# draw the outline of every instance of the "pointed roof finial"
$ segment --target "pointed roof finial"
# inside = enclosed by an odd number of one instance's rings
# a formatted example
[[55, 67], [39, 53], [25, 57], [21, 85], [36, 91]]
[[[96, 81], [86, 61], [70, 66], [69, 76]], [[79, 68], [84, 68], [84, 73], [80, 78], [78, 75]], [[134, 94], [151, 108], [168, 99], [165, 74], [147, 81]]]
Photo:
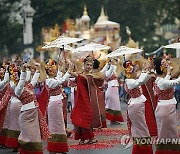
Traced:
[[87, 8], [85, 4], [84, 7], [83, 16], [81, 18], [82, 21], [90, 21], [90, 17], [88, 15]]
[[107, 21], [108, 19], [108, 18], [105, 14], [103, 5], [101, 8], [101, 12], [99, 17], [98, 18], [97, 22], [96, 23], [102, 22], [103, 21]]
[[105, 16], [104, 7], [102, 5], [101, 9], [101, 13], [100, 16]]
[[83, 15], [88, 15], [87, 8], [85, 4], [84, 6], [84, 10]]

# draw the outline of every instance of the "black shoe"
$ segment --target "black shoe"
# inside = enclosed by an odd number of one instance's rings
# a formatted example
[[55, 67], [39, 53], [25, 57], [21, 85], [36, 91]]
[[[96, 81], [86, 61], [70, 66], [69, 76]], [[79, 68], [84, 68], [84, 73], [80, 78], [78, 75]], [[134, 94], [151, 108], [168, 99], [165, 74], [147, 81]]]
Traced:
[[0, 149], [6, 149], [6, 147], [2, 145], [0, 145]]
[[18, 149], [12, 149], [11, 152], [18, 152]]

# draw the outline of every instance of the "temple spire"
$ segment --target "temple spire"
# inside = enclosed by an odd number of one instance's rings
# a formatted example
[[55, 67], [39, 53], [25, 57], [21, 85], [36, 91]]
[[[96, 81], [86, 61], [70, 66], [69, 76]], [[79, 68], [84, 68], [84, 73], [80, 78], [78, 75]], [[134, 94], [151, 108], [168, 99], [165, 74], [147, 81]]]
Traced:
[[87, 8], [85, 4], [84, 6], [84, 10], [83, 15], [88, 15]]
[[104, 7], [102, 5], [101, 9], [101, 13], [100, 16], [105, 16]]
[[101, 10], [101, 12], [99, 17], [98, 18], [97, 22], [95, 23], [103, 22], [104, 21], [108, 21], [108, 17], [106, 16], [104, 11], [104, 7], [102, 5]]

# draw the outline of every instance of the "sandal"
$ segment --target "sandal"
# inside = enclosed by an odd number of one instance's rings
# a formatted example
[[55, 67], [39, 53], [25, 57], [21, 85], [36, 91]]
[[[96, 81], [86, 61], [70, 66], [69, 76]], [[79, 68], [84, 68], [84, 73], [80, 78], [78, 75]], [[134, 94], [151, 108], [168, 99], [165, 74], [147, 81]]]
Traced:
[[66, 130], [67, 137], [70, 137], [72, 135], [72, 131], [68, 130]]
[[79, 145], [84, 145], [85, 143], [85, 141], [81, 140], [79, 141]]
[[90, 140], [85, 144], [93, 144], [98, 142], [99, 141], [95, 138], [94, 138]]

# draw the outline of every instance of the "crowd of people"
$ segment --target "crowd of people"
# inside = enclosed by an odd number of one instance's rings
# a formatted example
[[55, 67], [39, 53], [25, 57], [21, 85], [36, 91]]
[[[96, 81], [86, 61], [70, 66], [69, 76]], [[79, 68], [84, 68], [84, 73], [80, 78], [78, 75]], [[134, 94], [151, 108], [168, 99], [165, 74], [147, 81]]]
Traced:
[[[68, 143], [67, 138], [71, 135], [72, 131], [68, 130], [67, 125], [67, 111], [71, 112], [70, 114], [71, 122], [74, 126], [74, 134], [75, 140], [79, 140], [79, 145], [92, 144], [98, 142], [94, 134], [95, 129], [107, 128], [107, 119], [112, 125], [122, 123], [124, 120], [121, 109], [121, 105], [119, 89], [120, 86], [118, 81], [117, 68], [119, 64], [116, 58], [109, 58], [108, 62], [100, 69], [100, 62], [91, 56], [87, 56], [84, 60], [84, 65], [82, 70], [77, 70], [75, 64], [69, 60], [61, 59], [57, 60], [49, 59], [44, 66], [37, 62], [25, 62], [16, 59], [11, 61], [5, 60], [0, 64], [0, 145], [8, 147], [21, 154], [39, 154], [43, 153], [42, 141], [47, 141], [47, 150], [50, 154], [63, 153], [68, 153]], [[168, 139], [169, 143], [156, 143], [156, 154], [176, 154], [180, 153], [180, 143], [173, 143], [173, 139], [179, 139], [176, 115], [176, 106], [177, 102], [174, 96], [174, 86], [180, 84], [179, 74], [176, 79], [171, 79], [171, 75], [172, 69], [170, 60], [158, 58], [154, 59], [149, 58], [142, 66], [138, 61], [134, 62], [127, 60], [123, 62], [126, 77], [123, 86], [127, 94], [129, 95], [127, 105], [127, 124], [129, 132], [133, 139], [133, 143], [132, 154], [153, 154], [152, 144], [148, 142], [143, 142], [144, 144], [138, 141], [147, 140], [152, 137], [158, 137], [159, 140], [164, 139]], [[39, 80], [43, 69], [46, 71], [46, 77], [44, 80]]]

